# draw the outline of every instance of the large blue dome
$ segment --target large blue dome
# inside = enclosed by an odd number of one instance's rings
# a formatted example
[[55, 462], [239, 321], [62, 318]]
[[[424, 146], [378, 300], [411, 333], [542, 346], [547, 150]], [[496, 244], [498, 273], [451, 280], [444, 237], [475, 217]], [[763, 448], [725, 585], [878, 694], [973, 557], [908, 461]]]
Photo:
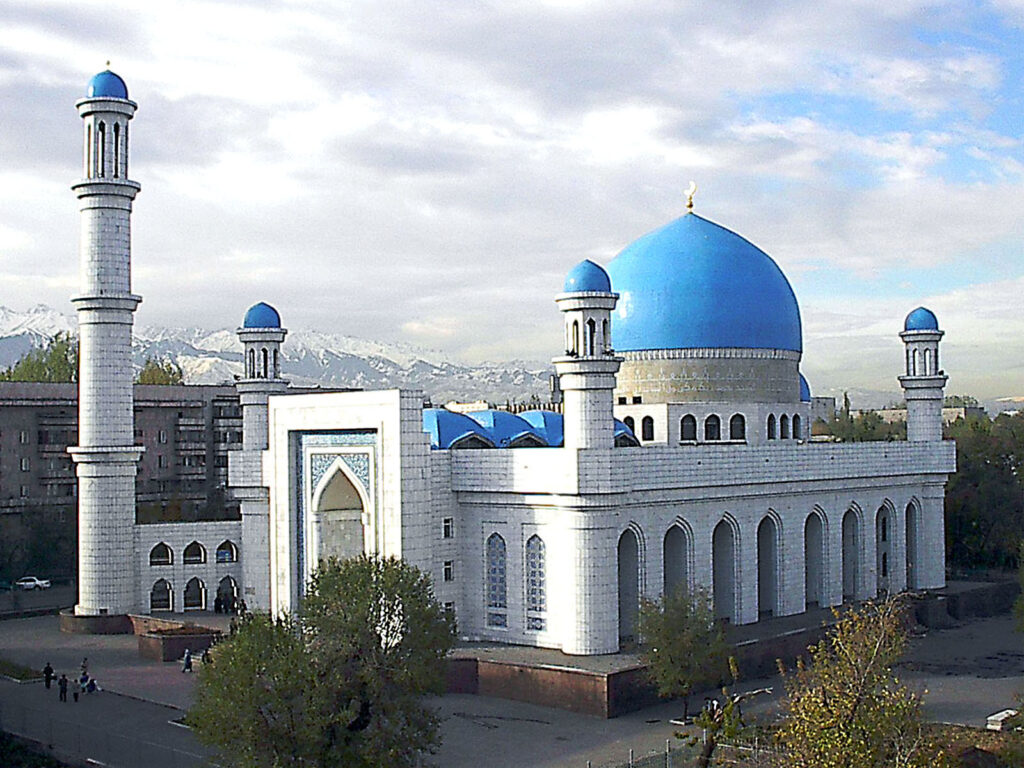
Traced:
[[802, 351], [801, 319], [796, 297], [785, 275], [769, 256], [741, 236], [691, 212], [632, 243], [607, 265], [613, 289], [621, 295], [612, 326], [612, 343], [617, 351], [708, 348], [748, 348]]
[[247, 311], [243, 321], [243, 328], [281, 328], [281, 323], [279, 313], [271, 306], [263, 301], [253, 306]]
[[123, 79], [115, 73], [108, 69], [93, 76], [87, 85], [87, 98], [113, 98], [128, 99], [127, 87]]

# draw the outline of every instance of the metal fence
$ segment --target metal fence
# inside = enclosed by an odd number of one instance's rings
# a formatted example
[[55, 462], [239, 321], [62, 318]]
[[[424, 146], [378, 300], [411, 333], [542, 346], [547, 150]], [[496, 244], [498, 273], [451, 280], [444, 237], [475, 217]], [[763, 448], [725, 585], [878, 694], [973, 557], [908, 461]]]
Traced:
[[[657, 754], [647, 754], [637, 757], [631, 749], [626, 761], [599, 766], [587, 761], [586, 768], [693, 768], [697, 763], [697, 759], [702, 747], [699, 742], [692, 746], [685, 742], [666, 740], [665, 751]], [[759, 743], [755, 738], [734, 743], [719, 742], [711, 761], [711, 765], [720, 768], [741, 765], [745, 768], [755, 768], [780, 765], [780, 752], [769, 744]]]
[[633, 749], [629, 750], [628, 758], [624, 762], [599, 765], [594, 765], [591, 761], [587, 761], [586, 768], [690, 768], [695, 764], [695, 760], [700, 750], [700, 746], [691, 746], [686, 742], [676, 740], [666, 739], [664, 752], [646, 754], [639, 756], [635, 755]]
[[109, 768], [137, 768], [142, 765], [151, 768], [217, 768], [217, 763], [207, 756], [134, 737], [92, 725], [61, 718], [40, 709], [7, 706], [0, 710], [0, 730], [38, 744], [56, 758], [88, 765], [105, 766]]

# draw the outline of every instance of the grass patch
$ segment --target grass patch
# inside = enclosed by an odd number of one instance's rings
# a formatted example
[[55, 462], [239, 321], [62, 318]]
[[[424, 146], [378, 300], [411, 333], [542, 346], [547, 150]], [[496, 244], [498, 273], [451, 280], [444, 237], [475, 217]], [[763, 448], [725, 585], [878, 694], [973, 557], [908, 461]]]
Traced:
[[17, 664], [6, 659], [0, 658], [0, 675], [9, 677], [19, 681], [24, 681], [38, 679], [42, 677], [41, 672], [19, 664]]
[[63, 763], [33, 750], [25, 743], [12, 737], [0, 731], [0, 763], [6, 768], [67, 768], [67, 764]]

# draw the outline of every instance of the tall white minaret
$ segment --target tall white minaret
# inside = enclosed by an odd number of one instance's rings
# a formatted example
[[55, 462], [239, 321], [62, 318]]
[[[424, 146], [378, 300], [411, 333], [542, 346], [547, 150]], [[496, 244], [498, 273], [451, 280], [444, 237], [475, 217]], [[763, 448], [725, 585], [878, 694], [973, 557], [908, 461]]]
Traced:
[[77, 469], [79, 518], [78, 599], [74, 613], [85, 616], [126, 614], [139, 609], [133, 536], [137, 463], [144, 449], [134, 445], [132, 342], [133, 314], [142, 297], [131, 293], [130, 258], [130, 214], [140, 184], [128, 179], [129, 125], [138, 104], [128, 99], [126, 84], [109, 69], [91, 78], [86, 97], [75, 104], [84, 123], [84, 178], [72, 187], [78, 198], [81, 216], [80, 266], [80, 294], [72, 298], [79, 319], [79, 445], [68, 448]]
[[270, 609], [270, 560], [269, 491], [261, 472], [262, 452], [268, 448], [268, 399], [270, 395], [286, 392], [288, 383], [280, 376], [280, 348], [288, 331], [282, 328], [279, 313], [269, 304], [261, 302], [248, 309], [238, 333], [244, 351], [244, 375], [236, 384], [243, 416], [243, 450], [229, 453], [229, 469], [233, 497], [239, 500], [242, 520], [242, 543], [243, 595], [248, 609], [265, 611]]
[[564, 446], [571, 449], [594, 448], [612, 448], [614, 444], [613, 394], [616, 374], [622, 361], [611, 349], [610, 316], [619, 296], [611, 291], [610, 278], [603, 268], [591, 261], [583, 260], [566, 277], [563, 292], [554, 298], [564, 317], [566, 354], [552, 359], [563, 395]]
[[905, 345], [906, 360], [905, 375], [897, 377], [903, 390], [907, 407], [907, 439], [914, 442], [942, 440], [942, 409], [944, 397], [944, 388], [948, 378], [940, 368], [939, 357], [939, 343], [944, 334], [939, 328], [936, 316], [928, 309], [920, 307], [910, 312], [905, 321], [905, 330], [899, 334]]

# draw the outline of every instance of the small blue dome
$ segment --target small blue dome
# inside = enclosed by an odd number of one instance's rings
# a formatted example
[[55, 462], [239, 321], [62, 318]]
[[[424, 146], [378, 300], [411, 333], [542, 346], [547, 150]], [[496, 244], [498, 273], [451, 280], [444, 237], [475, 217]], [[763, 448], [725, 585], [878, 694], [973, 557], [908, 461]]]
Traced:
[[633, 432], [628, 425], [618, 419], [614, 419], [614, 428], [613, 435], [616, 446], [632, 446], [636, 447], [640, 445]]
[[477, 445], [482, 444], [488, 447], [493, 447], [494, 443], [483, 427], [473, 420], [463, 414], [454, 412], [441, 408], [429, 408], [423, 410], [423, 429], [430, 437], [432, 449], [449, 449], [471, 437], [478, 441]]
[[799, 374], [800, 392], [800, 402], [810, 402], [812, 399], [811, 391], [808, 382], [802, 373]]
[[905, 322], [904, 331], [937, 331], [939, 328], [937, 318], [932, 311], [924, 307], [918, 307], [907, 315]]
[[599, 265], [589, 260], [584, 260], [571, 270], [566, 277], [563, 289], [565, 293], [580, 292], [611, 292], [611, 283], [608, 273]]
[[279, 313], [271, 306], [264, 302], [260, 302], [250, 308], [246, 313], [243, 323], [243, 328], [281, 328], [281, 323]]
[[613, 347], [618, 351], [711, 348], [746, 348], [802, 351], [802, 334], [799, 307], [792, 288], [777, 264], [765, 253], [739, 235], [691, 212], [633, 242], [609, 263], [607, 271], [620, 297], [612, 330]]
[[540, 410], [531, 410], [518, 414], [521, 418], [529, 423], [551, 447], [562, 447], [564, 440], [564, 422], [563, 415], [554, 411]]
[[469, 412], [467, 416], [484, 428], [494, 445], [498, 447], [524, 447], [540, 445], [548, 446], [547, 442], [537, 429], [530, 423], [519, 416], [503, 410], [493, 409], [489, 410]]
[[88, 84], [87, 93], [87, 98], [114, 98], [127, 99], [129, 94], [123, 78], [108, 69], [93, 76]]

